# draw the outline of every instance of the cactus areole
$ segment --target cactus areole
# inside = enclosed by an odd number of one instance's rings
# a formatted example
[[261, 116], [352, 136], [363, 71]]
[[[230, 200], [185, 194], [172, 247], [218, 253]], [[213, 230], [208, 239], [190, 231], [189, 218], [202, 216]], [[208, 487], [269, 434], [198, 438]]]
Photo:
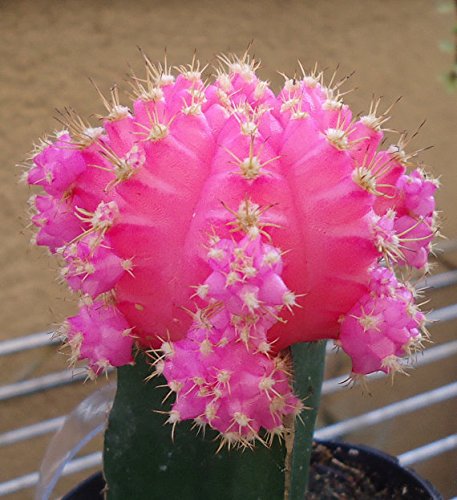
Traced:
[[389, 117], [379, 111], [379, 101], [373, 102], [367, 115], [355, 116], [342, 99], [341, 82], [326, 84], [317, 70], [287, 79], [277, 95], [256, 75], [257, 63], [247, 54], [240, 58], [223, 56], [212, 80], [205, 80], [198, 62], [172, 69], [165, 63], [154, 66], [146, 56], [146, 77], [131, 79], [134, 98], [131, 107], [121, 105], [116, 87], [102, 100], [107, 110], [98, 127], [91, 126], [69, 109], [60, 115], [65, 129], [40, 142], [32, 156], [26, 182], [44, 190], [31, 198], [32, 222], [38, 229], [34, 242], [48, 248], [62, 263], [62, 277], [80, 297], [80, 313], [67, 319], [62, 329], [73, 360], [86, 359], [89, 376], [94, 376], [113, 366], [133, 365], [136, 348], [148, 353], [153, 372], [164, 377], [175, 399], [165, 419], [174, 426], [183, 420], [193, 420], [197, 427], [208, 426], [219, 432], [225, 445], [251, 445], [258, 439], [264, 443], [283, 434], [284, 422], [301, 412], [304, 403], [294, 394], [289, 346], [332, 338], [352, 359], [352, 378], [378, 371], [389, 373], [402, 369], [403, 359], [420, 347], [425, 337], [425, 317], [416, 306], [413, 289], [403, 278], [410, 268], [427, 270], [427, 259], [436, 230], [434, 194], [438, 184], [414, 163], [417, 153], [405, 153], [406, 135], [394, 145], [384, 146], [383, 125]]

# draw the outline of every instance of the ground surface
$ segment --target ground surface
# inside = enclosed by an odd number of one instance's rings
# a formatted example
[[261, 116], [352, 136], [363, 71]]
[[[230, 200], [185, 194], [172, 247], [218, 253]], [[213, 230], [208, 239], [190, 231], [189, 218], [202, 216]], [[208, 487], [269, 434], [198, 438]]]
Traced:
[[[323, 2], [284, 0], [214, 2], [201, 0], [137, 1], [4, 1], [0, 2], [0, 224], [2, 238], [0, 248], [0, 340], [46, 329], [74, 310], [74, 303], [56, 283], [53, 265], [42, 250], [30, 249], [25, 210], [28, 189], [17, 185], [19, 170], [13, 166], [23, 160], [33, 141], [45, 132], [56, 128], [54, 109], [70, 105], [86, 116], [101, 111], [101, 105], [87, 78], [92, 76], [105, 91], [114, 82], [122, 84], [129, 63], [138, 70], [141, 65], [136, 46], [141, 46], [153, 59], [161, 59], [166, 45], [171, 63], [188, 63], [195, 47], [203, 61], [213, 60], [219, 51], [241, 51], [254, 39], [254, 51], [263, 61], [262, 75], [278, 86], [281, 80], [276, 70], [292, 73], [299, 57], [306, 68], [317, 62], [331, 73], [338, 64], [341, 77], [356, 70], [347, 88], [358, 87], [347, 99], [357, 112], [368, 108], [372, 94], [384, 96], [386, 105], [403, 95], [402, 100], [395, 108], [391, 127], [414, 131], [425, 118], [426, 123], [410, 148], [435, 147], [420, 156], [444, 182], [438, 201], [445, 214], [444, 231], [449, 238], [457, 237], [456, 197], [457, 187], [456, 95], [447, 94], [438, 78], [450, 66], [450, 56], [440, 51], [439, 42], [450, 37], [452, 17], [437, 13], [437, 3], [429, 0], [382, 1], [330, 0]], [[1, 406], [0, 431], [67, 412], [91, 387], [80, 385], [31, 398], [15, 400]], [[431, 426], [454, 432], [451, 416], [457, 409], [448, 403], [440, 414], [424, 418], [423, 424], [407, 421], [384, 429], [374, 436], [367, 433], [359, 437], [395, 453], [422, 443]], [[64, 360], [48, 351], [0, 361], [0, 380], [5, 383], [63, 367]], [[5, 450], [0, 457], [0, 480], [35, 470], [47, 442], [46, 438]], [[422, 470], [444, 489], [455, 479], [456, 455], [448, 454], [441, 460], [423, 466]], [[413, 383], [433, 388], [440, 383], [441, 371], [436, 370], [413, 379]], [[352, 411], [358, 396], [338, 400], [338, 416]], [[380, 388], [379, 405], [394, 398], [386, 385]], [[406, 393], [410, 379], [395, 386], [398, 394]], [[366, 397], [360, 404], [361, 409], [374, 404]], [[14, 498], [28, 498], [25, 493]]]

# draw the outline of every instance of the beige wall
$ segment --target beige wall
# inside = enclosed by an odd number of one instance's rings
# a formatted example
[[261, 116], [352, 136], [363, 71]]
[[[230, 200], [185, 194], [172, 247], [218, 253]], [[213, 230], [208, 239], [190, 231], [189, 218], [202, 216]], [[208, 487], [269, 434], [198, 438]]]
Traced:
[[[357, 112], [368, 108], [372, 94], [384, 96], [386, 104], [403, 95], [402, 101], [395, 107], [391, 127], [414, 131], [425, 117], [427, 122], [412, 145], [413, 149], [434, 145], [421, 157], [443, 181], [439, 202], [444, 214], [444, 233], [451, 238], [457, 238], [457, 218], [455, 214], [457, 185], [456, 94], [447, 94], [438, 77], [451, 65], [450, 56], [438, 50], [439, 41], [451, 36], [452, 18], [438, 13], [435, 2], [428, 0], [357, 0], [297, 1], [293, 0], [221, 1], [172, 0], [164, 1], [4, 1], [0, 2], [0, 220], [1, 229], [0, 260], [1, 339], [45, 329], [57, 322], [74, 309], [74, 301], [56, 284], [54, 267], [43, 251], [30, 248], [25, 209], [28, 190], [16, 184], [19, 172], [13, 165], [22, 161], [36, 137], [57, 127], [54, 109], [70, 105], [86, 116], [101, 111], [101, 105], [87, 78], [92, 76], [104, 90], [116, 81], [125, 88], [123, 81], [129, 63], [139, 70], [141, 63], [136, 46], [141, 46], [153, 59], [162, 58], [165, 45], [172, 63], [181, 64], [189, 61], [195, 47], [203, 61], [212, 60], [219, 51], [241, 51], [254, 39], [254, 52], [263, 60], [262, 75], [277, 85], [282, 81], [275, 71], [294, 72], [297, 57], [309, 68], [318, 60], [321, 67], [333, 69], [339, 64], [341, 76], [356, 70], [350, 85], [359, 89], [347, 98]], [[0, 431], [65, 412], [92, 387], [87, 386], [62, 390], [1, 406]], [[63, 366], [63, 358], [44, 351], [39, 357], [30, 355], [0, 361], [0, 378], [2, 383]], [[421, 444], [417, 436], [429, 434], [418, 419], [412, 422], [407, 419], [399, 426], [392, 426], [373, 437], [372, 431], [360, 437], [392, 452], [402, 451], [411, 444]], [[35, 470], [46, 443], [46, 438], [0, 455], [0, 479]], [[420, 467], [423, 473], [435, 479], [443, 489], [456, 479], [457, 455], [450, 453], [441, 461]], [[444, 380], [440, 368], [400, 381], [396, 394], [434, 387]], [[389, 401], [393, 394], [386, 388], [378, 392], [379, 399], [347, 396], [335, 400], [333, 410], [342, 417], [359, 400], [360, 409]], [[451, 415], [456, 414], [457, 406], [448, 404], [425, 425], [456, 431]], [[450, 373], [456, 376], [455, 366], [447, 366], [445, 375], [448, 382]], [[452, 338], [454, 328], [448, 326], [447, 338]]]

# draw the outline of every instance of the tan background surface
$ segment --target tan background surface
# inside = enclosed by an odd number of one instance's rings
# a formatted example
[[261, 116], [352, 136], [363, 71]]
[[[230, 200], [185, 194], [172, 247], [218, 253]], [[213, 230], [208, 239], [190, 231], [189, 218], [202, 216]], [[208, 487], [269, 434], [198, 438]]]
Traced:
[[[56, 127], [54, 108], [72, 105], [85, 117], [101, 111], [101, 105], [87, 78], [92, 76], [105, 91], [115, 81], [125, 88], [123, 81], [129, 63], [139, 71], [141, 63], [136, 46], [141, 46], [153, 60], [162, 58], [165, 45], [172, 64], [188, 63], [195, 47], [202, 61], [214, 60], [214, 55], [222, 51], [243, 51], [250, 40], [254, 40], [254, 51], [263, 61], [261, 72], [277, 86], [282, 81], [275, 71], [294, 72], [297, 57], [309, 68], [317, 61], [331, 73], [339, 63], [341, 76], [356, 70], [349, 85], [360, 89], [347, 97], [356, 112], [367, 110], [372, 94], [384, 96], [386, 105], [402, 95], [402, 100], [395, 108], [391, 127], [414, 131], [425, 117], [427, 122], [410, 148], [435, 147], [420, 156], [443, 181], [438, 203], [445, 214], [444, 231], [449, 238], [457, 238], [456, 196], [457, 188], [456, 94], [448, 94], [438, 79], [451, 65], [450, 56], [440, 51], [437, 44], [451, 35], [452, 15], [439, 15], [436, 2], [429, 0], [330, 0], [318, 2], [309, 0], [223, 1], [170, 0], [166, 1], [35, 1], [0, 1], [0, 224], [1, 228], [0, 261], [0, 339], [43, 330], [60, 321], [74, 309], [74, 302], [55, 281], [54, 267], [43, 250], [30, 249], [25, 208], [28, 190], [16, 184], [20, 171], [13, 166], [23, 160], [35, 139]], [[395, 454], [456, 431], [456, 403], [446, 403], [438, 412], [424, 411], [354, 436], [354, 440], [369, 442]], [[356, 400], [361, 410], [456, 379], [456, 364], [448, 361], [425, 371], [421, 369], [411, 378], [397, 381], [393, 392], [386, 383], [376, 385], [375, 398], [362, 397], [354, 391], [327, 401], [327, 408], [337, 417], [353, 414]], [[67, 412], [93, 386], [77, 386], [0, 404], [0, 432]], [[4, 383], [63, 368], [64, 358], [45, 351], [0, 360], [0, 382]], [[0, 455], [0, 481], [36, 470], [48, 439], [44, 437], [15, 447], [4, 448]], [[417, 468], [446, 492], [457, 494], [457, 453], [449, 453], [440, 458]], [[439, 332], [439, 340], [452, 339], [456, 326], [448, 325]], [[30, 491], [10, 498], [30, 498]], [[457, 299], [451, 291], [446, 300]]]

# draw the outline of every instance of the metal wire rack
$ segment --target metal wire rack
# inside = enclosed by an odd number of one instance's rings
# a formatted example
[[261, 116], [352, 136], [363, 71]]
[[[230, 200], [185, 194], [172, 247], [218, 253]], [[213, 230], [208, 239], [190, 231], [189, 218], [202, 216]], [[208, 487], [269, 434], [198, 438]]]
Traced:
[[[426, 391], [420, 391], [414, 395], [351, 417], [325, 425], [317, 430], [316, 437], [322, 439], [343, 439], [349, 434], [404, 415], [411, 415], [419, 411], [457, 398], [457, 382], [450, 379], [449, 383]], [[73, 373], [68, 369], [25, 380], [0, 386], [0, 403], [16, 398], [22, 398], [44, 391], [51, 391], [59, 387], [79, 382], [86, 377], [83, 373]], [[66, 416], [62, 415], [55, 418], [39, 421], [30, 425], [19, 427], [0, 434], [0, 448], [13, 447], [22, 442], [53, 433], [60, 427]], [[435, 457], [457, 449], [457, 432], [414, 448], [397, 455], [402, 464], [409, 466], [428, 461]], [[42, 332], [0, 342], [0, 358], [58, 343], [48, 332]], [[416, 367], [422, 367], [450, 359], [457, 359], [457, 339], [443, 342], [436, 339], [436, 343], [425, 351], [417, 360]], [[0, 483], [0, 497], [34, 488], [38, 480], [38, 472], [32, 472]], [[449, 270], [430, 277], [417, 283], [417, 287], [427, 287], [429, 294], [457, 285], [457, 270]], [[96, 451], [74, 459], [64, 468], [63, 475], [67, 476], [99, 466], [102, 460], [102, 452]], [[457, 320], [457, 303], [452, 303], [433, 311], [428, 316], [434, 330], [438, 330], [437, 326]], [[345, 375], [326, 378], [323, 387], [323, 400], [345, 389], [343, 383]], [[457, 500], [457, 482], [453, 485], [452, 500]], [[328, 358], [340, 355], [328, 348]], [[381, 378], [383, 374], [374, 374], [368, 378], [374, 380]], [[452, 245], [448, 244], [446, 250], [453, 249]], [[455, 372], [450, 374], [451, 378]]]

